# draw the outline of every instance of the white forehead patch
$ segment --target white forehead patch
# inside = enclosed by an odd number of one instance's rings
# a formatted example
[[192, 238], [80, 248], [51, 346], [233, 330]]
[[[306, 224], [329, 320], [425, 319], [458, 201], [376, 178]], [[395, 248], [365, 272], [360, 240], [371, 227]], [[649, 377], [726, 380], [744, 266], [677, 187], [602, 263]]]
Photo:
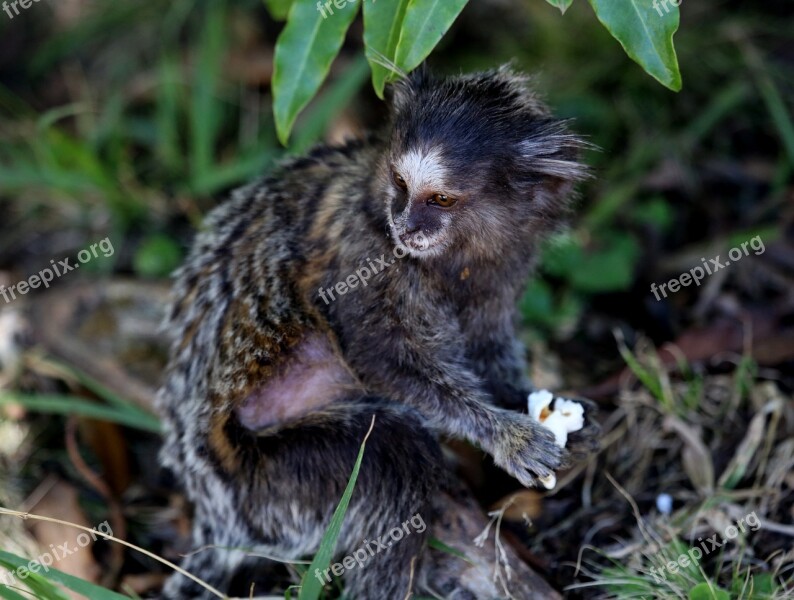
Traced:
[[439, 191], [444, 191], [446, 184], [446, 170], [443, 166], [441, 154], [436, 148], [426, 152], [412, 150], [396, 159], [395, 168], [398, 174], [404, 178], [410, 191], [415, 191], [421, 189], [429, 189]]

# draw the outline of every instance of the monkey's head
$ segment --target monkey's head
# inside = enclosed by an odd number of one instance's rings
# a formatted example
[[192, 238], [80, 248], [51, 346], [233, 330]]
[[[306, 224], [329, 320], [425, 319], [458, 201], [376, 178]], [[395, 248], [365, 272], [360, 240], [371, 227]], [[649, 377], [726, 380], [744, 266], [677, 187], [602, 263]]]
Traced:
[[566, 129], [565, 123], [553, 118], [528, 88], [526, 79], [504, 68], [495, 71], [445, 79], [434, 79], [422, 69], [391, 88], [391, 139], [380, 170], [380, 183], [391, 233], [395, 243], [404, 245], [412, 256], [423, 258], [458, 252], [478, 256], [496, 255], [515, 244], [528, 245], [542, 230], [549, 231], [564, 212], [574, 183], [586, 176], [586, 168], [577, 160], [584, 143]]

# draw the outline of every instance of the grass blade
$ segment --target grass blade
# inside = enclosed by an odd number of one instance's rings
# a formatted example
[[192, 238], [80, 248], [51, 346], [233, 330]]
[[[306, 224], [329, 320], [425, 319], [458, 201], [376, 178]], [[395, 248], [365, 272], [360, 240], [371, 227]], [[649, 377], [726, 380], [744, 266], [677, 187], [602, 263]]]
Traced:
[[7, 404], [18, 404], [32, 411], [50, 414], [70, 415], [80, 416], [115, 423], [137, 429], [154, 433], [160, 433], [160, 424], [156, 417], [131, 406], [124, 408], [117, 406], [108, 406], [70, 396], [49, 394], [23, 394], [3, 391], [0, 395], [0, 406]]
[[221, 63], [224, 53], [225, 36], [224, 31], [226, 24], [224, 17], [224, 2], [211, 2], [205, 18], [204, 29], [200, 43], [191, 98], [190, 115], [190, 160], [191, 182], [194, 183], [212, 169], [215, 144], [220, 128], [222, 113], [220, 102], [215, 96], [220, 78]]
[[317, 600], [322, 590], [322, 583], [313, 575], [316, 570], [323, 571], [329, 566], [356, 483], [363, 457], [366, 443], [374, 427], [375, 421], [374, 414], [370, 427], [362, 442], [357, 459], [345, 490], [339, 503], [332, 517], [331, 522], [321, 541], [319, 549], [304, 576], [299, 595], [299, 600]]
[[[36, 596], [44, 599], [55, 598], [63, 598], [56, 588], [49, 589], [45, 582], [52, 582], [60, 584], [73, 591], [93, 600], [129, 600], [128, 596], [122, 595], [66, 573], [49, 566], [46, 574], [30, 573], [24, 581], [32, 588], [36, 587], [40, 590], [45, 590], [49, 593], [46, 597], [40, 593]], [[31, 561], [7, 552], [0, 549], [0, 563], [10, 570], [15, 570], [28, 565]], [[60, 595], [55, 596], [52, 591]]]
[[450, 555], [455, 556], [465, 561], [470, 564], [474, 564], [463, 552], [446, 544], [435, 537], [431, 537], [428, 541], [428, 547], [435, 549]]

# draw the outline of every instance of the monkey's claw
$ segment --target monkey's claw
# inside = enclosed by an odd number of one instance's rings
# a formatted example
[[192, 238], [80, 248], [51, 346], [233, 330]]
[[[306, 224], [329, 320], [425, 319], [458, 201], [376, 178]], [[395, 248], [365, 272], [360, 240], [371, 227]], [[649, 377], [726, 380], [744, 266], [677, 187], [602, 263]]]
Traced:
[[556, 444], [554, 435], [540, 424], [527, 415], [511, 414], [509, 422], [505, 426], [493, 452], [495, 463], [527, 487], [542, 485], [541, 479], [548, 481], [554, 476], [554, 472], [567, 462], [568, 452]]

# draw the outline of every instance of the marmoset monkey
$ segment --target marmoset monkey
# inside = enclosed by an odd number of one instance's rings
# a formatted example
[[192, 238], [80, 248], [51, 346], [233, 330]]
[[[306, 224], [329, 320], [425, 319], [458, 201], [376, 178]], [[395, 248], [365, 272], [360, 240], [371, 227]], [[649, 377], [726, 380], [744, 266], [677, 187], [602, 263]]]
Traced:
[[[195, 506], [194, 544], [212, 547], [189, 556], [183, 567], [223, 590], [246, 555], [218, 547], [251, 548], [268, 555], [294, 560], [314, 554], [342, 495], [373, 414], [375, 422], [337, 548], [340, 557], [378, 534], [424, 512], [445, 474], [437, 434], [465, 438], [487, 451], [498, 465], [528, 487], [567, 463], [571, 452], [591, 448], [592, 432], [575, 434], [568, 450], [556, 445], [552, 434], [526, 414], [505, 407], [525, 406], [531, 387], [524, 374], [525, 356], [514, 329], [517, 299], [526, 285], [538, 241], [553, 229], [565, 212], [574, 184], [587, 174], [578, 157], [584, 143], [550, 115], [523, 78], [506, 69], [438, 80], [423, 70], [392, 86], [389, 123], [380, 134], [337, 147], [322, 146], [283, 164], [262, 181], [241, 189], [211, 213], [178, 277], [167, 327], [172, 337], [171, 359], [160, 402], [167, 430], [161, 462], [176, 473]], [[423, 585], [412, 576], [429, 532], [416, 532], [390, 547], [387, 556], [344, 574], [345, 594], [355, 600], [401, 599]], [[165, 596], [177, 599], [205, 597], [205, 590], [177, 574], [166, 585]]]

